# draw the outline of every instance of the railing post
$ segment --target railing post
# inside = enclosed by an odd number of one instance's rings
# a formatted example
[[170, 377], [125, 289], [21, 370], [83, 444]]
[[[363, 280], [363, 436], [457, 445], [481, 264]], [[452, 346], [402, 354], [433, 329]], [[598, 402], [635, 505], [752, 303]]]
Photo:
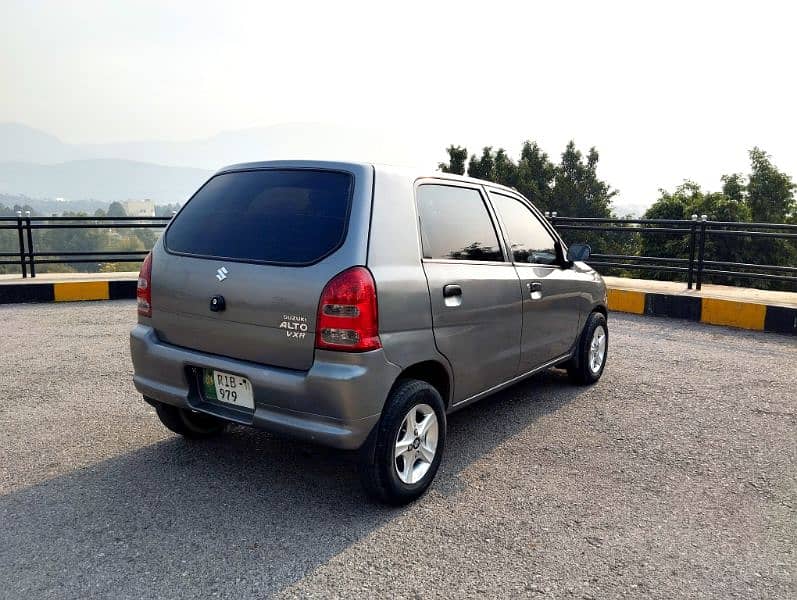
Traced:
[[24, 238], [22, 214], [22, 211], [17, 211], [17, 227], [19, 248], [20, 264], [22, 275], [23, 278], [27, 278], [27, 271], [25, 255]]
[[702, 282], [704, 265], [707, 219], [707, 215], [702, 215], [700, 222], [700, 233], [698, 257], [698, 265], [696, 285], [696, 290], [700, 291], [702, 287]]
[[695, 244], [696, 240], [697, 214], [691, 215], [692, 222], [690, 226], [689, 250], [688, 273], [688, 289], [692, 289], [693, 285], [694, 275]]
[[26, 217], [27, 233], [28, 254], [30, 269], [31, 277], [35, 279], [35, 255], [34, 251], [32, 234], [31, 223], [31, 214], [29, 210], [25, 212]]

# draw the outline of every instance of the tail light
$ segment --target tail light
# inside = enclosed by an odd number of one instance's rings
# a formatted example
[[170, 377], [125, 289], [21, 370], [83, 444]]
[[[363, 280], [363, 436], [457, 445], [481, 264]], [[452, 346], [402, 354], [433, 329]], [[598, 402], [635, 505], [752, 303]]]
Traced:
[[140, 271], [137, 286], [137, 306], [138, 314], [147, 317], [152, 317], [151, 288], [152, 255], [151, 251], [143, 261]]
[[357, 266], [349, 269], [337, 275], [325, 286], [320, 299], [317, 318], [316, 337], [316, 348], [357, 352], [368, 351], [382, 347], [378, 334], [378, 317], [375, 285], [372, 275], [366, 268]]

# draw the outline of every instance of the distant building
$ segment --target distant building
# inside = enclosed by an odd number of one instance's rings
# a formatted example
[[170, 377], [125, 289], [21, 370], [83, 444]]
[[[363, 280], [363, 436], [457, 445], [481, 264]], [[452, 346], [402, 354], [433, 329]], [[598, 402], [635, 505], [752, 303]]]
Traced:
[[147, 199], [145, 200], [128, 200], [121, 203], [125, 210], [127, 216], [136, 217], [155, 217], [155, 206], [152, 200]]

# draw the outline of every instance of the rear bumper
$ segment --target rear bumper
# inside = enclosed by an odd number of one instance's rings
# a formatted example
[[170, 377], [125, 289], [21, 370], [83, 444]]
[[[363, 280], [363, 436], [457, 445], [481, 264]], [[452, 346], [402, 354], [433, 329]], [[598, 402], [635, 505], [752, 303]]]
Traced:
[[[312, 368], [308, 372], [266, 366], [204, 353], [164, 343], [157, 336], [153, 328], [139, 323], [130, 333], [135, 388], [145, 396], [159, 402], [209, 413], [228, 420], [337, 448], [355, 449], [361, 446], [378, 420], [391, 387], [401, 369], [387, 360], [382, 350], [363, 353], [316, 352]], [[241, 410], [216, 402], [203, 400], [196, 381], [196, 369], [213, 368], [247, 377], [252, 384], [255, 406], [254, 412]]]

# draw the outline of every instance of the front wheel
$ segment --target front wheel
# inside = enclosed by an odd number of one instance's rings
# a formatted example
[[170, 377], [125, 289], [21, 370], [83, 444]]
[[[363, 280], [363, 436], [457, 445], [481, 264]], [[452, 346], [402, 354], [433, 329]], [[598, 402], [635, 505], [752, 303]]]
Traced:
[[420, 497], [430, 485], [435, 476], [443, 454], [446, 434], [446, 421], [443, 401], [438, 391], [427, 382], [416, 380], [405, 380], [398, 383], [389, 396], [384, 413], [364, 451], [360, 467], [361, 480], [367, 494], [378, 501], [396, 505], [406, 504]]
[[588, 385], [597, 382], [601, 376], [605, 366], [608, 352], [608, 331], [606, 317], [598, 312], [592, 312], [588, 318], [581, 336], [578, 341], [575, 354], [566, 367], [571, 380], [582, 385]]

